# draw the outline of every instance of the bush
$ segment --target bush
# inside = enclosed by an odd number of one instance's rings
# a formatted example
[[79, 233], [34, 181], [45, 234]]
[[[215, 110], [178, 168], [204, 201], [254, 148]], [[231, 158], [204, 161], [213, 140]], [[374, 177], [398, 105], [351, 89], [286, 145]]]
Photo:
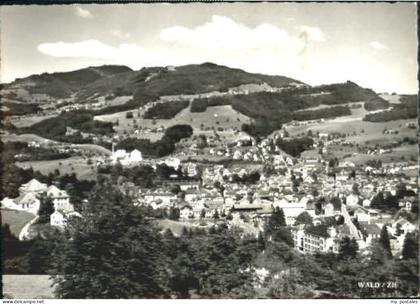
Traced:
[[158, 103], [148, 109], [144, 115], [144, 118], [149, 119], [169, 119], [173, 118], [177, 113], [189, 106], [189, 101], [183, 100], [178, 100], [169, 102], [162, 103]]
[[207, 99], [196, 99], [192, 101], [190, 109], [191, 112], [205, 112], [207, 108], [208, 104]]

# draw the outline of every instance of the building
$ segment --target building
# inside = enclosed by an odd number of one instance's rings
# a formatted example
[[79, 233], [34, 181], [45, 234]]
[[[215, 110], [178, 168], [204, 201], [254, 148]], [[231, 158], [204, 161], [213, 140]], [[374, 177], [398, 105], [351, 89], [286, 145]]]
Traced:
[[40, 201], [37, 195], [39, 194], [32, 192], [26, 192], [28, 193], [23, 193], [18, 196], [17, 198], [9, 200], [10, 200], [8, 205], [7, 208], [24, 211], [37, 215], [40, 207]]
[[124, 149], [119, 149], [115, 151], [114, 150], [112, 151], [111, 160], [113, 164], [120, 163], [124, 166], [141, 162], [143, 160], [142, 155], [142, 154], [139, 150], [135, 149], [130, 152], [128, 152]]
[[295, 248], [300, 251], [304, 253], [327, 252], [331, 252], [338, 253], [338, 244], [336, 239], [337, 233], [336, 229], [333, 227], [328, 227], [324, 225], [320, 224], [321, 225], [306, 225], [308, 226], [300, 225], [292, 228], [291, 232], [293, 237], [294, 243]]
[[35, 179], [31, 179], [28, 183], [24, 184], [22, 184], [19, 188], [19, 192], [22, 193], [29, 193], [27, 192], [38, 193], [44, 192], [46, 191], [48, 187], [46, 184], [42, 183]]
[[2, 200], [2, 206], [10, 209], [26, 211], [36, 215], [40, 207], [41, 199], [43, 195], [47, 196], [51, 198], [54, 205], [54, 210], [60, 210], [64, 212], [74, 212], [73, 206], [70, 202], [70, 198], [66, 191], [61, 190], [54, 185], [48, 186], [46, 184], [42, 183], [35, 179], [33, 179], [26, 184], [22, 184], [19, 189], [20, 195], [16, 198], [7, 198], [7, 197]]
[[54, 185], [52, 185], [47, 188], [46, 195], [51, 198], [54, 205], [54, 209], [57, 210], [67, 211], [66, 212], [74, 211], [73, 206], [70, 202], [70, 197], [65, 190], [61, 190]]
[[73, 212], [67, 212], [56, 210], [55, 212], [50, 215], [50, 224], [51, 226], [64, 227], [66, 226], [69, 218], [74, 216], [78, 217], [82, 217], [81, 216], [78, 212], [71, 211]]
[[180, 218], [185, 220], [186, 219], [190, 219], [194, 217], [194, 211], [192, 207], [189, 205], [187, 204], [180, 208]]
[[306, 200], [302, 200], [298, 202], [290, 202], [285, 199], [281, 199], [283, 200], [276, 201], [272, 204], [275, 209], [277, 207], [283, 210], [285, 216], [286, 224], [289, 225], [293, 225], [297, 216], [306, 210], [307, 204]]

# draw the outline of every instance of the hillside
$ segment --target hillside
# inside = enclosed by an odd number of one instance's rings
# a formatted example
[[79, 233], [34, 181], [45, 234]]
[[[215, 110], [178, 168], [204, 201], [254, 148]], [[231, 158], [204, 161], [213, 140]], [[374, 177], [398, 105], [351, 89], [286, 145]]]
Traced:
[[9, 101], [28, 102], [34, 99], [39, 102], [46, 101], [53, 101], [54, 99], [67, 98], [73, 93], [77, 92], [87, 85], [100, 79], [121, 73], [131, 71], [131, 69], [125, 66], [111, 65], [103, 65], [105, 66], [94, 67], [90, 67], [68, 72], [46, 73], [38, 75], [32, 75], [28, 77], [17, 79], [13, 82], [9, 84], [3, 84], [1, 90], [1, 96]]
[[[3, 85], [2, 94], [9, 97], [3, 104], [3, 114], [24, 116], [28, 120], [31, 113], [41, 113], [49, 119], [39, 121], [34, 125], [19, 131], [26, 132], [30, 131], [49, 138], [65, 135], [67, 126], [83, 132], [99, 134], [111, 134], [112, 126], [93, 122], [93, 118], [100, 115], [117, 113], [138, 109], [137, 117], [147, 120], [172, 120], [180, 112], [188, 109], [193, 117], [206, 111], [207, 107], [230, 106], [235, 112], [248, 117], [241, 126], [242, 130], [252, 135], [265, 136], [278, 129], [284, 124], [294, 120], [300, 121], [332, 118], [351, 115], [350, 107], [352, 103], [362, 102], [367, 111], [389, 108], [389, 102], [370, 89], [363, 88], [352, 82], [324, 85], [311, 87], [299, 81], [287, 77], [256, 74], [211, 63], [174, 67], [149, 67], [134, 71], [124, 66], [110, 66], [92, 67], [70, 72], [35, 75], [20, 79], [10, 84]], [[66, 125], [66, 118], [73, 116], [59, 114], [64, 111], [72, 113], [82, 109], [86, 115], [83, 122], [71, 119], [72, 125]], [[50, 126], [57, 123], [60, 127], [55, 129]], [[328, 109], [316, 108], [328, 105]]]

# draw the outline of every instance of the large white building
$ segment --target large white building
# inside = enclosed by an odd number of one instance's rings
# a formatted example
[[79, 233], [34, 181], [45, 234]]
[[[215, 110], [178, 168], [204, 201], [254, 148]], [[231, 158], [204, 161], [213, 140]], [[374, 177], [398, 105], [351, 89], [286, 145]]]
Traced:
[[124, 166], [141, 162], [143, 159], [142, 154], [139, 150], [135, 149], [130, 152], [128, 152], [124, 149], [119, 149], [117, 150], [112, 152], [111, 159], [112, 164], [120, 163]]
[[51, 198], [55, 210], [66, 212], [74, 212], [73, 206], [70, 202], [70, 198], [66, 191], [61, 190], [57, 187], [53, 185], [49, 186], [36, 180], [37, 179], [32, 179], [27, 183], [20, 186], [19, 191], [19, 196], [15, 198], [10, 198], [6, 197], [1, 202], [3, 207], [11, 209], [16, 210], [26, 211], [31, 213], [37, 215], [40, 207], [41, 201], [42, 196], [47, 196]]

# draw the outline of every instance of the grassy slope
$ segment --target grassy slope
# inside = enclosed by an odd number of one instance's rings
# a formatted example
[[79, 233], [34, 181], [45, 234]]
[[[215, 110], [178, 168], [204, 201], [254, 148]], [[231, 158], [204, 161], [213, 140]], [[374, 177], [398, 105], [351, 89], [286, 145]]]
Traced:
[[54, 298], [53, 291], [52, 282], [49, 278], [49, 275], [2, 275], [3, 285], [3, 292], [4, 298], [21, 299], [50, 299]]
[[19, 167], [23, 168], [27, 168], [32, 167], [35, 171], [39, 171], [43, 174], [48, 175], [49, 173], [53, 173], [55, 169], [59, 170], [61, 175], [70, 174], [75, 173], [78, 179], [95, 180], [96, 178], [96, 172], [95, 165], [87, 165], [87, 159], [80, 157], [71, 157], [71, 158], [59, 160], [38, 161], [16, 162]]
[[20, 232], [27, 222], [28, 222], [35, 217], [33, 214], [23, 211], [13, 210], [7, 209], [3, 209], [2, 208], [1, 213], [2, 224], [9, 224], [12, 234], [18, 237]]

